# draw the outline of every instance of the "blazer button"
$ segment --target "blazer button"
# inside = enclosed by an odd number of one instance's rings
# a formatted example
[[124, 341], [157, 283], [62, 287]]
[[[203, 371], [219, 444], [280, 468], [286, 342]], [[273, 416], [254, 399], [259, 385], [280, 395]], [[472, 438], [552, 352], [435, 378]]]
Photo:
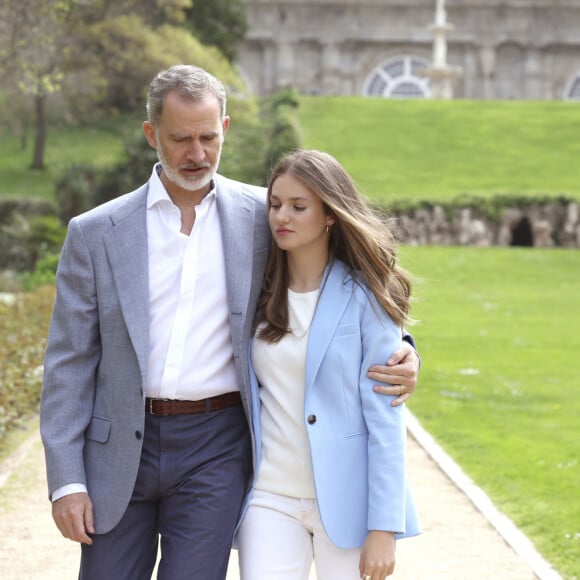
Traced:
[[316, 416], [317, 415], [312, 414], [308, 416], [307, 421], [310, 425], [311, 425], [315, 424], [317, 419]]
[[142, 433], [140, 431], [136, 431], [135, 434], [136, 439], [139, 440], [142, 438]]

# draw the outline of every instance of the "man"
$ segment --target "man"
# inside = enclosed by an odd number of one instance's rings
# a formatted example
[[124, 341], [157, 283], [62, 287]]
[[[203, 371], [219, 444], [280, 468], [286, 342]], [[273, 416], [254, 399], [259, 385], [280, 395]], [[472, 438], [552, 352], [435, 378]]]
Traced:
[[[158, 578], [214, 580], [225, 578], [232, 539], [252, 470], [251, 396], [247, 373], [247, 347], [270, 241], [263, 189], [236, 182], [217, 174], [222, 145], [229, 125], [224, 86], [199, 67], [180, 65], [161, 72], [150, 84], [144, 133], [160, 159], [147, 184], [70, 221], [57, 275], [57, 293], [47, 346], [41, 408], [41, 431], [45, 450], [49, 488], [55, 522], [64, 536], [81, 543], [80, 579], [86, 580], [150, 578], [155, 563], [159, 536], [162, 542]], [[373, 378], [398, 385], [381, 389], [405, 399], [414, 388], [418, 365], [415, 351], [409, 346], [391, 357], [396, 367], [377, 367]]]

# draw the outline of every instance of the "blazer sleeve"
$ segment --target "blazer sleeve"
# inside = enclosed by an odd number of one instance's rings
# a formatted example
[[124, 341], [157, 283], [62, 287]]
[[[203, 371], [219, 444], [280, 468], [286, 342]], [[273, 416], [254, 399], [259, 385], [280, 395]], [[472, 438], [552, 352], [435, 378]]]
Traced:
[[406, 486], [405, 469], [406, 433], [404, 411], [404, 406], [392, 407], [391, 403], [395, 397], [382, 395], [378, 396], [373, 390], [374, 382], [366, 376], [368, 368], [379, 361], [385, 361], [401, 344], [401, 329], [394, 324], [369, 291], [361, 293], [365, 297], [360, 298], [362, 305], [361, 315], [362, 361], [359, 385], [363, 414], [368, 430], [368, 529], [396, 532], [405, 532], [405, 490]]
[[402, 336], [403, 340], [407, 342], [416, 350], [417, 350], [416, 343], [414, 338], [407, 330], [403, 329], [403, 333]]
[[86, 483], [83, 458], [84, 436], [92, 414], [96, 372], [101, 353], [95, 280], [90, 253], [78, 221], [74, 219], [70, 222], [57, 271], [57, 291], [51, 319], [44, 366], [44, 376], [40, 409], [40, 428], [45, 451], [49, 492], [71, 483]]

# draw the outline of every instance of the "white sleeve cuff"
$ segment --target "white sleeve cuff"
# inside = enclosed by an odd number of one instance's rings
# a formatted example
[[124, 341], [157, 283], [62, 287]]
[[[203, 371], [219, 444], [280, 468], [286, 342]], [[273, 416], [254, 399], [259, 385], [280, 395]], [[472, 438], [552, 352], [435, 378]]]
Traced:
[[80, 493], [82, 492], [87, 493], [87, 489], [84, 484], [76, 483], [68, 484], [57, 489], [52, 493], [51, 501], [54, 502], [63, 497], [75, 493]]

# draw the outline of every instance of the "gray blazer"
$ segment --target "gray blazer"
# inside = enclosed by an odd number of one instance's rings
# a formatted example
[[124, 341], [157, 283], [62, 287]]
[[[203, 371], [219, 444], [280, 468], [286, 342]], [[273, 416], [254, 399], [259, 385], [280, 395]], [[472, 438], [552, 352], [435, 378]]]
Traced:
[[[128, 504], [134, 487], [140, 459], [144, 426], [144, 394], [149, 351], [149, 315], [146, 204], [148, 188], [146, 184], [136, 190], [113, 200], [71, 220], [57, 271], [57, 293], [49, 332], [41, 404], [41, 433], [45, 451], [49, 493], [69, 483], [85, 483], [93, 502], [96, 533], [107, 533], [118, 523]], [[217, 206], [222, 229], [226, 268], [227, 290], [236, 369], [244, 407], [249, 420], [252, 406], [248, 375], [248, 347], [252, 324], [270, 243], [264, 190], [216, 175]]]

